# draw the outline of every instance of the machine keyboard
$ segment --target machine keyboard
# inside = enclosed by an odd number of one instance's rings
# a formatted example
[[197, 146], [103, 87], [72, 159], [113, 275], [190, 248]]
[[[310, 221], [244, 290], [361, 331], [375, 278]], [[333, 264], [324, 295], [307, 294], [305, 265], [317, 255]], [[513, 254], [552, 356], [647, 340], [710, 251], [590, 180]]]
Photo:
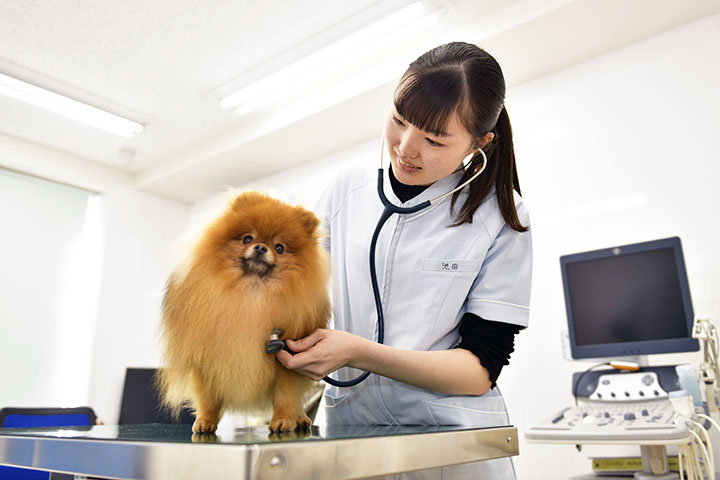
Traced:
[[593, 402], [588, 405], [568, 407], [560, 411], [541, 424], [530, 428], [525, 436], [530, 440], [569, 442], [581, 441], [588, 442], [660, 440], [684, 439], [690, 434], [684, 422], [675, 423], [677, 418], [670, 400], [662, 399], [645, 402]]

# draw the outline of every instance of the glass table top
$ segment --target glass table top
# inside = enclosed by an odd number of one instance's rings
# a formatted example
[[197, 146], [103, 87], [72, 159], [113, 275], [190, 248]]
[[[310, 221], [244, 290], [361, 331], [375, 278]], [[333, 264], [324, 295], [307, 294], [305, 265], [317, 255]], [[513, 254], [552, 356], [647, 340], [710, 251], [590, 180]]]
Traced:
[[469, 430], [491, 430], [492, 428], [453, 426], [314, 426], [309, 431], [274, 434], [269, 433], [267, 426], [236, 427], [221, 429], [215, 434], [192, 434], [191, 424], [181, 425], [155, 424], [140, 424], [138, 425], [103, 425], [88, 427], [12, 428], [0, 429], [0, 436], [44, 437], [70, 439], [99, 440], [119, 442], [199, 443], [208, 444], [252, 445], [282, 442], [297, 442], [354, 439], [423, 434]]

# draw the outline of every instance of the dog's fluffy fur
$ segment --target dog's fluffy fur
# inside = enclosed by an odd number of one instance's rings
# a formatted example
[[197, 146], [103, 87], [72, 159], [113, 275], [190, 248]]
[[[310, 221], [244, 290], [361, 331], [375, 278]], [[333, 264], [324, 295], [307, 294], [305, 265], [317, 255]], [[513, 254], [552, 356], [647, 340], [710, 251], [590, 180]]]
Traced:
[[196, 415], [193, 433], [214, 433], [223, 412], [232, 410], [250, 413], [274, 412], [269, 427], [271, 431], [289, 431], [311, 426], [303, 410], [303, 399], [312, 386], [310, 379], [284, 368], [265, 350], [272, 328], [284, 329], [283, 338], [297, 339], [307, 336], [315, 329], [326, 327], [330, 314], [327, 286], [329, 263], [327, 254], [321, 244], [318, 219], [313, 213], [300, 207], [294, 207], [257, 192], [245, 192], [234, 198], [227, 210], [204, 231], [183, 267], [176, 270], [169, 279], [163, 303], [162, 336], [164, 341], [165, 367], [160, 370], [159, 385], [165, 404], [177, 413], [183, 405], [191, 405]]

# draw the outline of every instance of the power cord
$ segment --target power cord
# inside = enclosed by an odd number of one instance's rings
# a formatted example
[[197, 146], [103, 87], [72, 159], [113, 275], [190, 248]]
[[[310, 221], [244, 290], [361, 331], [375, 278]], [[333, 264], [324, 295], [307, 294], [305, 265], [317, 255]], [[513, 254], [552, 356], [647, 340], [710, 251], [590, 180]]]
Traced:
[[588, 373], [593, 370], [602, 366], [611, 366], [611, 362], [603, 362], [590, 367], [581, 373], [578, 377], [573, 387], [573, 391], [572, 391], [575, 402], [575, 406], [578, 406], [578, 388], [580, 384], [583, 377]]
[[680, 480], [702, 480], [715, 478], [715, 461], [710, 436], [704, 425], [698, 420], [702, 419], [708, 421], [710, 425], [720, 430], [716, 421], [709, 416], [698, 413], [693, 404], [692, 396], [683, 391], [671, 392], [670, 400], [676, 413], [673, 418], [674, 424], [683, 424], [688, 428], [689, 438], [686, 444], [678, 445], [678, 457]]

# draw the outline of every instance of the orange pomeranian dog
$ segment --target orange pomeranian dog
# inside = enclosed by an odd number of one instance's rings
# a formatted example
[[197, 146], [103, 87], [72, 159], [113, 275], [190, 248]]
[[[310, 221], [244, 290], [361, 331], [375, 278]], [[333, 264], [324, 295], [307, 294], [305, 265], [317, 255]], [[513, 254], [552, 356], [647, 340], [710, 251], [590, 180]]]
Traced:
[[189, 404], [196, 413], [193, 433], [214, 433], [224, 411], [240, 411], [252, 413], [274, 412], [268, 429], [275, 432], [309, 428], [311, 422], [302, 409], [304, 398], [314, 385], [309, 378], [283, 368], [265, 349], [272, 330], [278, 328], [284, 331], [283, 338], [303, 338], [318, 328], [326, 328], [330, 313], [327, 283], [329, 272], [328, 256], [320, 242], [319, 221], [313, 213], [300, 207], [294, 207], [257, 192], [246, 192], [235, 197], [226, 211], [205, 230], [185, 264], [170, 276], [163, 303], [162, 333], [165, 349], [165, 368], [160, 370], [159, 385], [165, 404], [177, 413], [183, 405]]

